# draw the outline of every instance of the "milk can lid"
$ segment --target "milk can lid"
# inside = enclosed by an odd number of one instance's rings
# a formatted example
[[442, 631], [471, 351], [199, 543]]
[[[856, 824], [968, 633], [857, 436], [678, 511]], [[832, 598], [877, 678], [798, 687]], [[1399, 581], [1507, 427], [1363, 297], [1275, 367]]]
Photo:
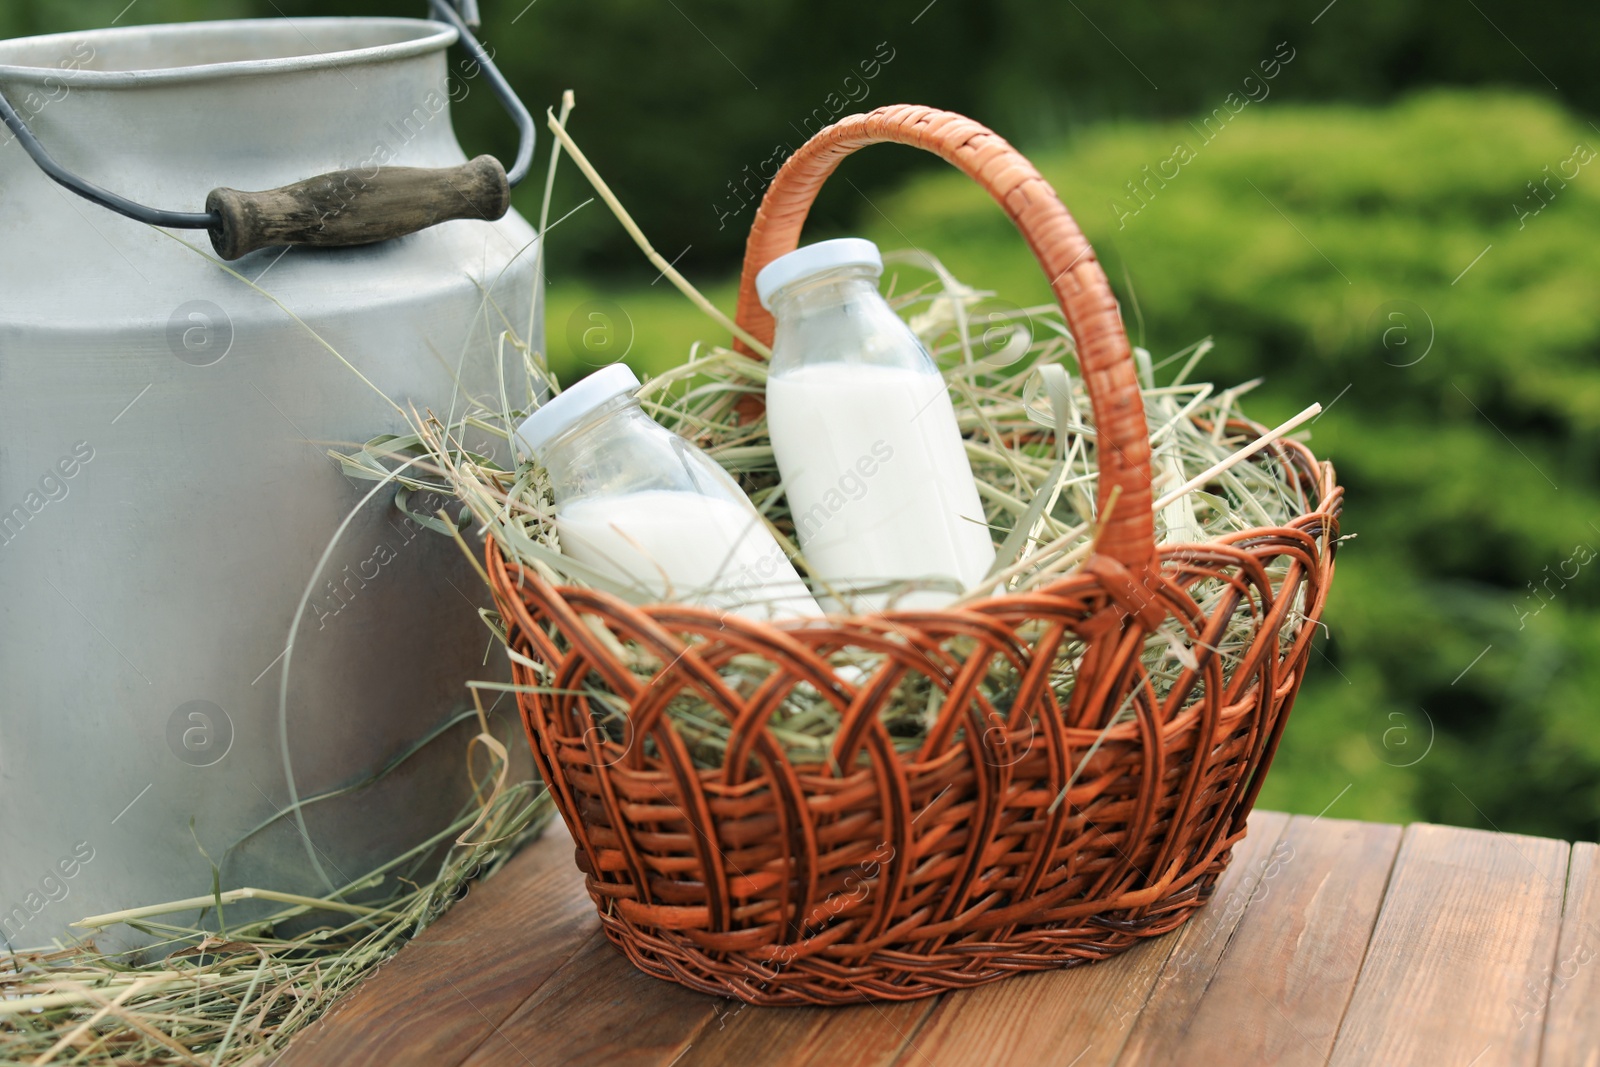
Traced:
[[770, 310], [770, 298], [779, 290], [793, 283], [833, 269], [848, 266], [870, 267], [881, 273], [883, 265], [880, 251], [872, 241], [859, 238], [842, 238], [819, 242], [799, 248], [775, 259], [758, 272], [755, 281], [758, 296], [762, 305]]
[[634, 392], [642, 385], [636, 374], [627, 365], [616, 363], [598, 370], [550, 400], [527, 417], [518, 427], [515, 434], [517, 451], [524, 455], [536, 455], [553, 439], [580, 421], [598, 406], [621, 394]]

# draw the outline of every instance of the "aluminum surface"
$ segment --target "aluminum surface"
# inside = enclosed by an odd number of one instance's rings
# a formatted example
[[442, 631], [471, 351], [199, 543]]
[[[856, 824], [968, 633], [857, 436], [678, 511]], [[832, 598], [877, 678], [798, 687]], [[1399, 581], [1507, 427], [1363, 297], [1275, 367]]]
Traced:
[[[14, 947], [42, 944], [84, 915], [209, 893], [212, 872], [200, 846], [221, 866], [223, 883], [319, 893], [438, 829], [464, 800], [464, 723], [372, 785], [303, 809], [316, 864], [293, 818], [276, 818], [288, 803], [278, 708], [284, 661], [291, 662], [284, 731], [300, 798], [364, 782], [465, 706], [464, 679], [485, 676], [486, 633], [467, 601], [486, 602], [479, 581], [447, 539], [403, 521], [387, 488], [358, 511], [322, 568], [290, 658], [283, 656], [294, 613], [334, 532], [371, 487], [342, 476], [325, 450], [404, 427], [388, 398], [445, 414], [466, 390], [496, 390], [496, 339], [508, 320], [523, 334], [536, 322], [533, 231], [515, 212], [497, 223], [458, 221], [366, 249], [262, 251], [222, 269], [201, 232], [160, 232], [76, 199], [47, 179], [14, 141], [0, 147], [0, 935]], [[447, 65], [453, 28], [400, 18], [271, 20], [119, 29], [0, 42], [0, 88], [59, 160], [94, 182], [148, 204], [193, 209], [217, 186], [262, 190], [342, 167], [457, 165], [466, 159], [450, 126], [449, 103], [485, 89], [471, 70]], [[514, 396], [524, 387], [514, 356], [506, 369]]]

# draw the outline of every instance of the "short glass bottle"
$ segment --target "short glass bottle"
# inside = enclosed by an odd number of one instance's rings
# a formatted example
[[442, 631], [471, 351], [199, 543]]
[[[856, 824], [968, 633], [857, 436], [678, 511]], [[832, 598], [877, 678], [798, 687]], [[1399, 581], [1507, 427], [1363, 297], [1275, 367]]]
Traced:
[[519, 451], [534, 456], [549, 470], [561, 551], [622, 586], [634, 600], [688, 602], [761, 620], [820, 615], [820, 609], [747, 496], [724, 470], [690, 442], [650, 419], [633, 394], [641, 384], [631, 370], [619, 363], [599, 371], [555, 397], [523, 421], [516, 431]]

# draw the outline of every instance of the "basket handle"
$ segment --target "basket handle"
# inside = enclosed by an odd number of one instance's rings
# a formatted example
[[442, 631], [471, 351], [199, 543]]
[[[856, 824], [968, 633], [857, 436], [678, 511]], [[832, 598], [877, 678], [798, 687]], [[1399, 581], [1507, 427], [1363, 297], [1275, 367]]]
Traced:
[[1074, 339], [1096, 423], [1099, 472], [1098, 501], [1102, 515], [1113, 492], [1119, 493], [1112, 515], [1101, 534], [1097, 551], [1143, 576], [1155, 563], [1149, 435], [1137, 375], [1116, 300], [1091, 247], [1064, 205], [1030, 162], [996, 133], [963, 115], [917, 105], [894, 105], [846, 117], [818, 132], [785, 161], [766, 190], [748, 238], [736, 314], [737, 324], [763, 343], [771, 344], [775, 322], [756, 297], [755, 275], [772, 260], [797, 248], [803, 223], [820, 188], [844, 158], [867, 145], [883, 142], [905, 144], [932, 152], [958, 168], [987, 190], [1019, 229], [1049, 278]]

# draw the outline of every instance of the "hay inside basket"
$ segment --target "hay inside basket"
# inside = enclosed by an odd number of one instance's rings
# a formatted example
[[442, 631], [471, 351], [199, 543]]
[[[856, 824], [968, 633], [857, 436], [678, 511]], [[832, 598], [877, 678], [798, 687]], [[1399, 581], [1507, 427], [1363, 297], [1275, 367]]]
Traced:
[[[1070, 333], [1056, 304], [1021, 308], [959, 280], [930, 253], [914, 249], [885, 253], [887, 296], [936, 359], [947, 381], [998, 554], [992, 574], [954, 603], [1029, 590], [1058, 579], [1091, 555], [1104, 515], [1097, 514], [1095, 424]], [[1245, 418], [1237, 403], [1259, 380], [1220, 390], [1191, 377], [1213, 344], [1206, 338], [1158, 361], [1141, 347], [1134, 350], [1150, 432], [1157, 545], [1208, 541], [1257, 527], [1279, 527], [1314, 509], [1318, 470], [1280, 442], [1321, 410], [1315, 404], [1273, 430]], [[335, 455], [351, 474], [457, 497], [464, 514], [432, 520], [434, 527], [457, 536], [457, 518], [495, 538], [507, 558], [556, 584], [596, 587], [640, 604], [659, 599], [646, 589], [626, 587], [561, 552], [547, 476], [536, 463], [515, 463], [512, 430], [539, 402], [537, 394], [562, 388], [540, 352], [520, 344], [530, 394], [514, 407], [506, 390], [447, 420], [412, 412], [413, 435], [379, 437], [357, 452]], [[695, 344], [683, 364], [646, 382], [638, 395], [645, 410], [664, 426], [697, 443], [739, 481], [803, 576], [807, 574], [762, 414], [748, 402], [764, 395], [767, 364], [722, 345]], [[559, 117], [547, 113], [549, 130], [655, 267], [726, 333], [765, 356], [767, 348], [732, 322], [660, 256], [566, 130], [570, 93]], [[839, 711], [809, 685], [799, 684], [773, 713], [767, 727], [793, 761], [829, 762], [840, 724]], [[939, 715], [941, 694], [924, 673], [909, 673], [880, 713], [898, 751], [917, 749]], [[690, 686], [666, 710], [700, 768], [720, 768], [729, 733], [727, 721]], [[1195, 660], [1192, 636], [1170, 617], [1148, 636], [1140, 657], [1159, 698]], [[593, 674], [580, 687], [596, 727], [620, 747], [630, 743], [627, 706]], [[1227, 679], [1255, 636], [1260, 604], [1242, 596], [1215, 650]], [[989, 706], [1004, 718], [1017, 687], [1014, 665], [996, 661], [980, 689]], [[759, 657], [737, 656], [722, 668], [724, 682], [748, 696], [773, 669]], [[597, 631], [619, 660], [646, 683], [666, 668], [654, 655]], [[1058, 651], [1051, 682], [1065, 706], [1084, 646], [1069, 638]], [[849, 648], [832, 656], [839, 677], [861, 680], [882, 657]], [[1281, 649], [1290, 646], [1306, 615], [1302, 585], [1277, 631]], [[1226, 580], [1212, 577], [1188, 591], [1207, 615], [1228, 595]], [[1281, 557], [1265, 569], [1276, 592], [1290, 565]], [[1103, 727], [1102, 736], [1132, 717], [1131, 698]], [[939, 583], [886, 583], [890, 596]], [[549, 684], [548, 667], [509, 653]], [[692, 602], [699, 590], [679, 589], [668, 599]], [[486, 610], [484, 618], [503, 640], [501, 620]], [[654, 757], [654, 739], [645, 738], [644, 756]], [[552, 155], [546, 202], [559, 157]]]
[[[1095, 430], [1085, 387], [1077, 372], [1072, 339], [1055, 305], [1020, 309], [964, 284], [927, 252], [909, 250], [885, 254], [889, 298], [938, 360], [949, 386], [998, 552], [995, 567], [982, 585], [962, 592], [957, 604], [1030, 589], [1059, 578], [1089, 556], [1103, 517], [1096, 512]], [[1277, 441], [1318, 410], [1315, 406], [1274, 431], [1245, 419], [1237, 403], [1257, 382], [1222, 390], [1190, 379], [1212, 344], [1206, 339], [1156, 362], [1141, 348], [1136, 353], [1154, 455], [1157, 540], [1162, 544], [1204, 542], [1255, 527], [1281, 526], [1313, 508], [1314, 479]], [[341, 457], [354, 472], [455, 495], [509, 558], [558, 584], [598, 587], [640, 604], [656, 598], [643, 588], [628, 588], [561, 553], [546, 474], [534, 463], [502, 464], [462, 442], [496, 437], [492, 452], [510, 457], [509, 433], [533, 403], [513, 409], [501, 399], [447, 425], [433, 417], [420, 418], [415, 436], [376, 440], [360, 453]], [[747, 398], [763, 394], [767, 364], [724, 347], [701, 344], [682, 365], [646, 382], [638, 397], [656, 421], [699, 444], [739, 481], [804, 576], [807, 572], [762, 415], [752, 415]], [[768, 726], [792, 761], [825, 764], [840, 726], [840, 711], [808, 685], [800, 684], [774, 712]], [[909, 673], [880, 713], [899, 752], [916, 750], [939, 715], [941, 694], [925, 674]], [[667, 711], [700, 768], [721, 767], [729, 723], [690, 687], [671, 702]], [[1194, 660], [1189, 637], [1171, 618], [1148, 637], [1141, 658], [1160, 697]], [[593, 676], [581, 688], [597, 727], [620, 746], [629, 738], [626, 704]], [[1217, 648], [1226, 678], [1256, 633], [1255, 605], [1244, 597]], [[997, 657], [981, 689], [990, 706], [1004, 717], [1016, 688], [1016, 667]], [[743, 694], [755, 692], [772, 670], [760, 657], [738, 656], [722, 669], [724, 681]], [[831, 658], [842, 678], [864, 678], [881, 662], [881, 655], [846, 648]], [[1059, 651], [1053, 682], [1063, 703], [1074, 682], [1081, 645], [1069, 641]], [[612, 649], [644, 681], [666, 666], [639, 648]], [[1225, 581], [1213, 578], [1190, 591], [1207, 614], [1228, 593]], [[561, 387], [540, 359], [529, 354], [528, 377], [555, 392]], [[1298, 628], [1305, 604], [1297, 601], [1279, 639], [1286, 646]], [[894, 596], [929, 584], [890, 583], [878, 588]], [[1275, 586], [1289, 566], [1281, 560], [1267, 570]], [[681, 589], [668, 599], [692, 602], [699, 590]], [[396, 476], [393, 462], [402, 457], [415, 465]], [[1126, 707], [1104, 729], [1127, 721]]]

